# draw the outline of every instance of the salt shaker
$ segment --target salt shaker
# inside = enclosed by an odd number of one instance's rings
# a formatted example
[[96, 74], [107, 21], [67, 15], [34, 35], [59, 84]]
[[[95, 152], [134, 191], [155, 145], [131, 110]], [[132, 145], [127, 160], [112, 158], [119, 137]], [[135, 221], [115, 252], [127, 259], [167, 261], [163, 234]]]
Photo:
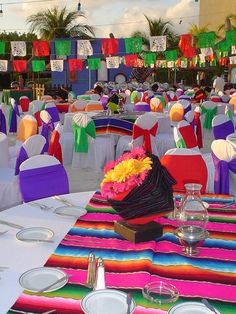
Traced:
[[96, 277], [96, 259], [94, 254], [92, 253], [90, 253], [88, 257], [88, 269], [87, 273], [86, 286], [90, 288], [94, 288], [95, 281]]
[[97, 266], [96, 277], [94, 288], [94, 290], [98, 290], [107, 288], [106, 287], [105, 282], [105, 271], [103, 259], [99, 257], [98, 260]]

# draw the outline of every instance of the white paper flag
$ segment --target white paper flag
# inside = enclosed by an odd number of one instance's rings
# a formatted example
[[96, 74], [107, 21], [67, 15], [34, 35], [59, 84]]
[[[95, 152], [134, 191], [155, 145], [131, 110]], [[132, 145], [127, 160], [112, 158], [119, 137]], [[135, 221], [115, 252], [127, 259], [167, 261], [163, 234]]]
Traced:
[[199, 54], [199, 61], [200, 63], [204, 63], [205, 61], [205, 55], [203, 54]]
[[11, 41], [11, 52], [13, 56], [26, 56], [26, 43], [23, 41]]
[[8, 67], [8, 60], [0, 60], [0, 72], [6, 72]]
[[173, 61], [167, 61], [167, 68], [171, 68], [175, 67], [175, 62]]
[[52, 71], [58, 72], [62, 72], [63, 70], [63, 60], [50, 60], [51, 70]]
[[167, 50], [166, 49], [166, 36], [150, 36], [150, 50], [154, 52], [163, 51]]
[[93, 49], [89, 40], [77, 40], [77, 55], [86, 56], [94, 55], [93, 54]]
[[236, 54], [236, 45], [232, 46], [231, 47], [231, 54]]
[[106, 58], [106, 62], [107, 68], [119, 68], [120, 62], [120, 57], [116, 56], [117, 57], [108, 57]]
[[230, 64], [236, 64], [236, 56], [231, 56], [230, 58], [229, 56]]
[[205, 48], [201, 48], [200, 51], [201, 49], [201, 54], [205, 56], [209, 56], [213, 55], [213, 48], [209, 47]]

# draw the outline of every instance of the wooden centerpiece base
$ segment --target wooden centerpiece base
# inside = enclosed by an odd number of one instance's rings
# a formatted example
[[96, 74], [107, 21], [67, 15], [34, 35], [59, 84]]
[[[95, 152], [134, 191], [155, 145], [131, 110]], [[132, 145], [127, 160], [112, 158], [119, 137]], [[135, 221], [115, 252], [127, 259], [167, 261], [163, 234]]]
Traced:
[[162, 225], [154, 221], [149, 222], [144, 224], [131, 224], [124, 220], [119, 220], [121, 221], [116, 221], [114, 225], [114, 231], [119, 234], [126, 239], [133, 243], [137, 243], [149, 241], [162, 236], [163, 232], [163, 229]]

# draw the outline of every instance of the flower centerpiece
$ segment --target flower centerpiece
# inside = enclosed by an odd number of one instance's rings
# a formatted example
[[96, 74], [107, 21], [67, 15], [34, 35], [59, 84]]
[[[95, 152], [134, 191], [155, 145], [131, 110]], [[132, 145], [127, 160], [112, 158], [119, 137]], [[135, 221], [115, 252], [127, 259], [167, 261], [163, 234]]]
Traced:
[[123, 218], [127, 220], [143, 217], [147, 217], [162, 215], [173, 210], [173, 193], [172, 186], [175, 182], [168, 172], [161, 164], [157, 156], [147, 153], [142, 147], [136, 147], [131, 152], [125, 153], [119, 158], [116, 161], [108, 162], [104, 169], [105, 174], [101, 184], [101, 193], [118, 213]]

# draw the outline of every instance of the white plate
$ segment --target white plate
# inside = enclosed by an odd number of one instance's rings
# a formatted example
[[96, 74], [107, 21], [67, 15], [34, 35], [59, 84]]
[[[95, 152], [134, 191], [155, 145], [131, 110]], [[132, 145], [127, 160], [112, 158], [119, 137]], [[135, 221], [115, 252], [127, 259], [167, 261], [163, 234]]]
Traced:
[[19, 280], [20, 285], [25, 289], [32, 292], [37, 292], [52, 284], [58, 280], [64, 277], [66, 279], [54, 285], [50, 289], [43, 291], [45, 292], [49, 292], [57, 290], [63, 287], [68, 281], [68, 277], [66, 273], [56, 268], [45, 267], [41, 267], [39, 268], [35, 268], [28, 271], [22, 274]]
[[[207, 314], [212, 314], [212, 311], [209, 309], [203, 304], [199, 302], [185, 302], [172, 307], [168, 312], [168, 314]], [[216, 308], [216, 312], [220, 314], [222, 314], [217, 310]]]
[[67, 216], [71, 216], [79, 218], [81, 216], [86, 214], [87, 212], [87, 210], [81, 207], [73, 206], [62, 206], [64, 207], [60, 207], [56, 208], [54, 212], [59, 215]]
[[26, 228], [21, 230], [16, 234], [16, 238], [19, 240], [23, 241], [28, 240], [36, 240], [34, 241], [41, 240], [50, 240], [54, 236], [54, 232], [51, 230], [47, 228], [41, 227], [33, 227], [31, 228]]
[[[90, 293], [82, 299], [81, 306], [83, 310], [86, 314], [123, 314], [127, 312], [127, 305], [126, 301], [127, 297], [127, 294], [121, 291], [112, 289], [104, 289], [102, 290], [97, 290]], [[130, 308], [130, 313], [132, 314], [134, 312], [135, 308], [135, 303], [132, 298], [132, 300]]]

